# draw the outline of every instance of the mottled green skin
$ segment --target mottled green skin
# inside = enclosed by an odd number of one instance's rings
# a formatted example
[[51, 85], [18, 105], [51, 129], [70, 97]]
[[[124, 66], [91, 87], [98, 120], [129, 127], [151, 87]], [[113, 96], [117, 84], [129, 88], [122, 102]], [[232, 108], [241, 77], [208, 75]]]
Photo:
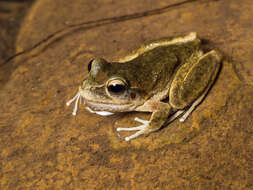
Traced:
[[220, 67], [220, 57], [216, 57], [221, 55], [216, 53], [218, 52], [213, 51], [203, 56], [197, 61], [194, 59], [199, 58], [194, 56], [190, 59], [188, 64], [184, 64], [177, 72], [171, 85], [170, 94], [169, 94], [171, 106], [178, 109], [183, 109], [191, 103], [207, 89], [209, 89], [215, 79], [215, 78]]
[[[199, 47], [200, 41], [198, 39], [182, 44], [176, 44], [168, 46], [157, 47], [140, 55], [132, 60], [122, 63], [114, 62], [110, 63], [103, 59], [95, 59], [88, 77], [84, 82], [82, 88], [93, 87], [89, 89], [89, 97], [85, 96], [86, 99], [93, 101], [97, 101], [105, 103], [113, 103], [117, 104], [116, 100], [121, 103], [140, 105], [158, 93], [168, 88], [168, 84], [172, 81], [173, 77], [180, 66], [184, 64], [194, 53], [199, 51]], [[134, 99], [126, 95], [123, 97], [109, 97], [105, 90], [106, 81], [114, 77], [118, 77], [124, 79], [128, 85], [128, 94], [133, 93], [137, 94]], [[112, 111], [111, 109], [106, 111]]]

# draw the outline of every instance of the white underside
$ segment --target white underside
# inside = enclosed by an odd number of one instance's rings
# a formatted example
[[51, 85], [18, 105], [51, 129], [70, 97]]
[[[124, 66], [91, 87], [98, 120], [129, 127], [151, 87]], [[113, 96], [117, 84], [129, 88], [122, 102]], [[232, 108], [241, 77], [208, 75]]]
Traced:
[[112, 115], [115, 113], [104, 111], [95, 111], [88, 107], [85, 108], [89, 111], [89, 112], [97, 114], [103, 116], [107, 116]]

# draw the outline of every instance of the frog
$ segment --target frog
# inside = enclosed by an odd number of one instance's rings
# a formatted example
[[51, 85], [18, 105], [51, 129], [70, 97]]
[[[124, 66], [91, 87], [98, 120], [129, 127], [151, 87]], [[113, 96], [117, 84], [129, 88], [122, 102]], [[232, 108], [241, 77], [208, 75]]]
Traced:
[[201, 47], [201, 41], [196, 32], [190, 32], [189, 34], [181, 36], [168, 37], [152, 41], [144, 44], [127, 55], [115, 61], [110, 62], [102, 58], [95, 58], [90, 61], [88, 65], [88, 76], [82, 82], [77, 93], [72, 99], [67, 102], [68, 107], [75, 100], [75, 105], [72, 114], [76, 115], [79, 101], [83, 101], [88, 111], [104, 116], [108, 116], [120, 112], [146, 112], [151, 113], [150, 119], [146, 120], [135, 117], [135, 121], [140, 122], [140, 126], [128, 127], [121, 127], [115, 128], [119, 134], [125, 131], [134, 131], [131, 135], [124, 138], [127, 142], [141, 135], [146, 135], [159, 130], [178, 118], [180, 122], [184, 122], [188, 117], [203, 100], [214, 83], [221, 66], [222, 56], [218, 50], [212, 50], [204, 52]]

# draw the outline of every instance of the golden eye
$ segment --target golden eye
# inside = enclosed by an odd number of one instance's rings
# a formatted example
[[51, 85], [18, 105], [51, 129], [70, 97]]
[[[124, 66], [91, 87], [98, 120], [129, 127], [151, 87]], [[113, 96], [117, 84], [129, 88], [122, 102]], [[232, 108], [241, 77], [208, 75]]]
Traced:
[[112, 79], [114, 80], [110, 80], [107, 85], [108, 92], [114, 94], [120, 94], [125, 92], [126, 88], [126, 84], [123, 80], [119, 79]]

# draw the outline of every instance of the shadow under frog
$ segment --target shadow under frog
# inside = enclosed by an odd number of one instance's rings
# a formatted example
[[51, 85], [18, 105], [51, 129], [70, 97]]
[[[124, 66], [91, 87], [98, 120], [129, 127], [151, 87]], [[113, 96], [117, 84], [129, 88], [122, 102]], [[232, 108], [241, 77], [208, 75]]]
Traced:
[[203, 99], [212, 85], [215, 79], [221, 64], [221, 54], [214, 50], [204, 53], [200, 48], [201, 41], [197, 37], [196, 33], [193, 32], [183, 37], [174, 37], [157, 40], [151, 42], [143, 45], [139, 48], [116, 62], [108, 62], [104, 59], [98, 58], [91, 60], [88, 66], [89, 74], [87, 78], [82, 83], [77, 94], [66, 104], [69, 105], [74, 101], [76, 101], [72, 115], [76, 115], [79, 100], [83, 99], [86, 107], [90, 112], [105, 116], [110, 115], [116, 112], [129, 112], [133, 111], [144, 112], [152, 112], [150, 120], [143, 120], [136, 117], [135, 120], [141, 123], [140, 126], [128, 128], [117, 128], [117, 131], [136, 131], [133, 135], [124, 138], [128, 141], [141, 135], [150, 133], [158, 130], [163, 126], [178, 118], [182, 123]]

